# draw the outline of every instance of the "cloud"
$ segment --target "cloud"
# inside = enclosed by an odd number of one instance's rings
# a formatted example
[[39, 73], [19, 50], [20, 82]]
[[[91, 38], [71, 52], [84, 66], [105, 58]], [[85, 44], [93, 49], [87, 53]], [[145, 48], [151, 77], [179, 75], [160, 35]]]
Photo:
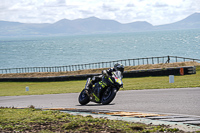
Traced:
[[53, 23], [60, 20], [65, 18], [68, 19], [72, 19], [85, 18], [93, 16], [103, 19], [113, 19], [119, 22], [124, 23], [128, 23], [136, 21], [145, 21], [149, 22], [154, 25], [157, 25], [171, 23], [182, 19], [195, 12], [200, 12], [200, 4], [199, 0], [147, 0], [103, 0], [99, 1], [93, 0], [27, 0], [1, 0], [0, 11], [0, 20], [13, 21], [23, 22], [28, 23]]
[[106, 5], [105, 2], [102, 6], [102, 10], [106, 12], [114, 12], [119, 10], [119, 8], [109, 5]]
[[63, 6], [66, 6], [66, 4], [65, 0], [58, 0], [54, 1], [50, 1], [44, 2], [43, 7], [59, 7], [59, 8]]
[[125, 6], [129, 8], [129, 7], [133, 8], [131, 7], [135, 7], [135, 4], [131, 3], [129, 3]]
[[152, 6], [154, 7], [163, 8], [164, 7], [168, 7], [168, 5], [164, 3], [156, 2], [156, 4]]

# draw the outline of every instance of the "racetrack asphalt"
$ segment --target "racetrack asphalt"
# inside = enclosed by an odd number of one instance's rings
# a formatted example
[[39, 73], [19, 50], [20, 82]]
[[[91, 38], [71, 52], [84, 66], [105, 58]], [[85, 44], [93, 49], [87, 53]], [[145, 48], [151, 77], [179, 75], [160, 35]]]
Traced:
[[[195, 88], [183, 88], [161, 89], [157, 89], [135, 90], [119, 91], [116, 96], [114, 100], [108, 105], [103, 105], [91, 102], [88, 105], [82, 106], [79, 104], [78, 99], [79, 93], [54, 94], [38, 95], [14, 96], [0, 96], [0, 107], [27, 107], [31, 105], [37, 108], [66, 108], [87, 109], [106, 110], [129, 111], [149, 112], [166, 113], [171, 113], [178, 114], [191, 115], [200, 116], [200, 87]], [[30, 89], [29, 91], [31, 91], [31, 87]]]

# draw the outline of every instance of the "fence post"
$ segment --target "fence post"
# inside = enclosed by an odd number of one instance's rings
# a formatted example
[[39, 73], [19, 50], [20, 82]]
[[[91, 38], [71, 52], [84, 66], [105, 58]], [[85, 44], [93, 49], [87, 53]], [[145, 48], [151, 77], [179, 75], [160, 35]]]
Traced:
[[162, 63], [165, 63], [164, 57], [162, 57]]
[[81, 65], [82, 67], [82, 71], [83, 69], [83, 64]]
[[154, 58], [152, 56], [152, 64], [154, 64]]

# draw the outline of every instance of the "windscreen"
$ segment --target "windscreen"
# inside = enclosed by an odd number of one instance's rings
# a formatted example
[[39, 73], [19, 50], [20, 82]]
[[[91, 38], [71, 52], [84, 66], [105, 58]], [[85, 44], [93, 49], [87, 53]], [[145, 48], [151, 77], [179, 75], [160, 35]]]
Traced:
[[115, 74], [115, 76], [121, 80], [122, 80], [122, 75], [120, 71], [116, 71]]

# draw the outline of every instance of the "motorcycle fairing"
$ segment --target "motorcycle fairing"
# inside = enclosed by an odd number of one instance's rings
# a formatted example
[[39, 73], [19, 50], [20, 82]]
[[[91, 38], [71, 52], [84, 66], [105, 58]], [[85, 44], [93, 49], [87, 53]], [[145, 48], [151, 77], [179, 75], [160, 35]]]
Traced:
[[[100, 82], [96, 83], [95, 83], [93, 87], [93, 91], [90, 96], [90, 100], [96, 102], [96, 103], [100, 103], [101, 102], [100, 100], [100, 96], [99, 96], [101, 89], [102, 91], [102, 86], [98, 83]], [[105, 85], [103, 84], [102, 84], [103, 86]]]
[[99, 103], [100, 101], [100, 99], [93, 93], [92, 93], [94, 100], [93, 98], [94, 101]]

